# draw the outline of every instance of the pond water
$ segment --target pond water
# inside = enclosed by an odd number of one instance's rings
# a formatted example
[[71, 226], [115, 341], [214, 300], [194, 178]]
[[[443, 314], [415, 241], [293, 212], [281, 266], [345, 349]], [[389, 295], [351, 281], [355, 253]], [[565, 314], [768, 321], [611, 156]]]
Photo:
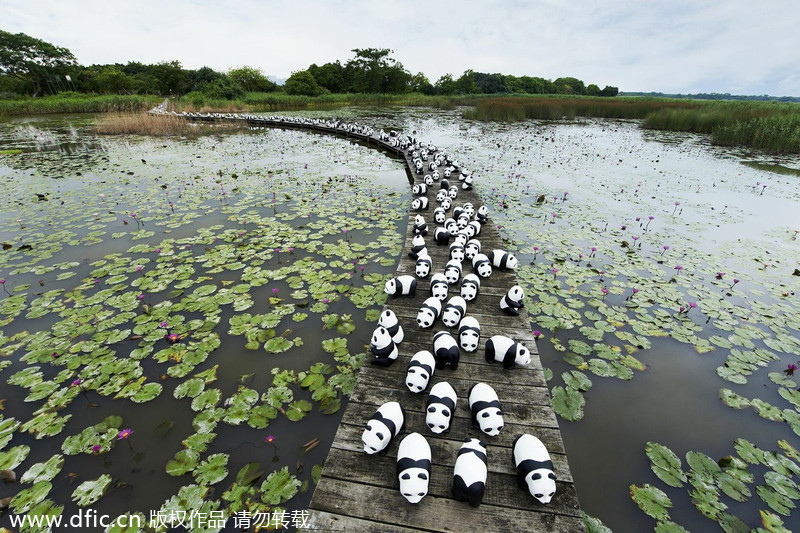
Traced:
[[[380, 283], [393, 270], [406, 217], [407, 181], [400, 163], [358, 145], [301, 132], [268, 130], [188, 141], [95, 138], [85, 132], [85, 118], [3, 123], [0, 148], [26, 151], [0, 160], [0, 176], [10, 201], [0, 216], [0, 240], [11, 243], [0, 264], [9, 294], [2, 304], [1, 369], [6, 419], [28, 422], [43, 403], [70, 396], [57, 417], [75, 414], [58, 434], [38, 440], [20, 428], [3, 450], [30, 445], [18, 473], [61, 452], [64, 439], [111, 415], [124, 416], [117, 428], [135, 428], [129, 444], [69, 455], [49, 497], [69, 509], [76, 486], [109, 471], [116, 485], [93, 506], [111, 514], [135, 509], [146, 514], [183, 489], [187, 497], [164, 508], [190, 504], [188, 486], [229, 473], [206, 498], [217, 502], [246, 463], [258, 460], [265, 471], [288, 469], [274, 479], [276, 504], [293, 511], [305, 507], [311, 490], [284, 501], [324, 457], [338, 419], [321, 414], [339, 408], [381, 300]], [[408, 132], [443, 147], [476, 175], [476, 185], [522, 266], [518, 271], [550, 383], [582, 508], [614, 531], [649, 531], [668, 531], [745, 530], [766, 524], [798, 528], [800, 399], [789, 365], [800, 363], [799, 190], [796, 173], [771, 169], [800, 169], [800, 161], [710, 147], [702, 136], [642, 131], [635, 122], [589, 120], [572, 123], [486, 124], [462, 120], [459, 112], [394, 108], [301, 112], [295, 114], [336, 117]], [[124, 355], [142, 344], [153, 346], [136, 354], [141, 371], [115, 366], [107, 373], [84, 358], [72, 362], [50, 355], [91, 353], [109, 345]], [[144, 338], [92, 340], [95, 330], [72, 332], [111, 309]], [[175, 347], [216, 342], [221, 345], [189, 370]], [[190, 435], [214, 433], [208, 449], [175, 458]], [[91, 381], [120, 373], [119, 390], [145, 376], [146, 380], [122, 394]], [[223, 298], [206, 309], [196, 303], [209, 285]], [[183, 337], [172, 345], [163, 339], [162, 317]], [[265, 436], [274, 434], [280, 460], [274, 466]], [[236, 487], [241, 505], [258, 507], [244, 487]], [[182, 382], [194, 397], [175, 400], [173, 392]], [[303, 457], [302, 446], [316, 436], [322, 443]], [[194, 375], [217, 366], [216, 381]], [[85, 393], [67, 385], [86, 375]], [[158, 429], [164, 420], [175, 423], [162, 438]], [[34, 363], [42, 375], [18, 373]], [[273, 414], [276, 405], [300, 421]], [[50, 326], [54, 335], [29, 336]], [[246, 418], [242, 411], [255, 408], [260, 416]], [[275, 338], [253, 338], [266, 328]], [[154, 400], [136, 404], [162, 386]], [[1, 498], [20, 489], [4, 487]], [[171, 459], [175, 475], [164, 473]], [[125, 331], [124, 321], [109, 328]]]

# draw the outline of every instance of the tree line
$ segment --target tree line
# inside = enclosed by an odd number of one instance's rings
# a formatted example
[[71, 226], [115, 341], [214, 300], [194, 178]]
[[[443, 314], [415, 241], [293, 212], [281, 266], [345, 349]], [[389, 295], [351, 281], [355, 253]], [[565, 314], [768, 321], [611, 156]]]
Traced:
[[28, 95], [38, 96], [66, 91], [106, 94], [151, 94], [180, 96], [196, 91], [213, 98], [235, 99], [249, 92], [270, 92], [281, 91], [295, 95], [317, 96], [328, 93], [382, 93], [397, 94], [411, 92], [435, 95], [519, 93], [538, 94], [567, 94], [601, 96], [617, 96], [618, 88], [609, 86], [601, 89], [595, 84], [587, 84], [573, 76], [550, 80], [538, 77], [483, 73], [466, 70], [458, 79], [447, 73], [433, 83], [421, 72], [413, 74], [391, 56], [393, 50], [382, 48], [353, 49], [354, 57], [341, 64], [339, 60], [321, 65], [312, 64], [306, 69], [294, 72], [281, 87], [267, 78], [256, 68], [245, 66], [219, 72], [209, 67], [185, 70], [179, 61], [167, 61], [154, 64], [133, 63], [81, 66], [69, 50], [21, 33], [12, 33], [0, 30], [0, 96]]

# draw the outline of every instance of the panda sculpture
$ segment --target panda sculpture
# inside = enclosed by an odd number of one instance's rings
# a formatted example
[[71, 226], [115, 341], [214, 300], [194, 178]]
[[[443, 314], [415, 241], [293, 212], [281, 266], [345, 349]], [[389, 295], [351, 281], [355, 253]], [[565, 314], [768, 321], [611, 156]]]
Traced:
[[462, 349], [467, 352], [476, 352], [478, 349], [481, 331], [479, 322], [473, 317], [466, 316], [459, 322], [459, 344]]
[[512, 456], [517, 474], [517, 481], [520, 488], [527, 491], [542, 504], [546, 504], [550, 502], [556, 490], [556, 479], [551, 458], [544, 444], [537, 438], [529, 434], [523, 434], [513, 441]]
[[454, 206], [452, 214], [452, 218], [456, 219], [457, 220], [461, 215], [465, 213], [463, 206]]
[[413, 276], [407, 275], [402, 275], [388, 280], [385, 285], [385, 292], [389, 295], [394, 297], [405, 296], [412, 298], [415, 296], [417, 285], [417, 280]]
[[495, 249], [490, 252], [487, 255], [493, 266], [501, 271], [512, 270], [517, 268], [518, 264], [516, 257], [507, 251]]
[[416, 318], [418, 325], [422, 328], [430, 328], [436, 320], [441, 316], [442, 310], [441, 300], [435, 297], [428, 297], [423, 303], [418, 313]]
[[449, 183], [448, 179], [442, 179], [440, 183], [440, 193], [443, 189], [444, 190], [446, 194], [446, 192], [449, 187]]
[[446, 229], [442, 227], [437, 227], [434, 231], [434, 238], [435, 242], [439, 245], [445, 245], [449, 243], [451, 237], [451, 233]]
[[412, 210], [417, 211], [422, 211], [428, 209], [429, 201], [427, 197], [422, 196], [417, 198], [413, 200], [411, 206]]
[[408, 502], [414, 504], [419, 503], [428, 491], [431, 472], [431, 449], [425, 438], [420, 434], [415, 432], [406, 436], [399, 444], [396, 467], [396, 473], [398, 478], [401, 494], [406, 498]]
[[450, 426], [455, 409], [457, 398], [456, 392], [448, 382], [439, 382], [432, 387], [426, 402], [426, 424], [434, 434], [448, 433], [450, 430]]
[[461, 260], [451, 259], [446, 264], [445, 268], [444, 275], [447, 281], [450, 285], [456, 284], [460, 278], [462, 271]]
[[457, 369], [460, 357], [458, 346], [454, 338], [446, 331], [438, 331], [433, 338], [433, 350], [436, 360], [436, 368], [440, 370], [448, 366], [453, 370]]
[[518, 284], [509, 289], [505, 296], [501, 299], [499, 304], [500, 310], [506, 314], [513, 316], [518, 316], [522, 307], [524, 307], [524, 291]]
[[430, 175], [426, 175], [424, 178], [424, 182], [427, 187], [432, 187], [434, 183], [434, 178]]
[[496, 393], [493, 388], [485, 383], [481, 382], [471, 386], [468, 395], [468, 399], [473, 425], [485, 433], [490, 436], [496, 436], [502, 429], [504, 424], [503, 419], [503, 415], [500, 403]]
[[447, 217], [446, 216], [446, 210], [441, 207], [437, 207], [434, 211], [434, 219], [436, 223], [440, 224], [444, 224], [445, 221]]
[[418, 196], [427, 194], [427, 188], [428, 186], [424, 183], [417, 183], [419, 184], [415, 184], [412, 188], [412, 192], [413, 194]]
[[460, 449], [455, 462], [454, 469], [452, 492], [454, 499], [461, 501], [467, 501], [473, 507], [479, 506], [484, 496], [488, 472], [486, 445], [478, 439], [467, 437]]
[[431, 175], [431, 176], [434, 182], [439, 180], [440, 176], [438, 169], [433, 171]]
[[389, 366], [398, 358], [398, 349], [387, 329], [379, 325], [374, 331], [371, 337], [370, 348], [375, 357], [371, 361], [372, 364], [383, 366]]
[[454, 169], [453, 169], [449, 166], [444, 169], [443, 174], [445, 178], [449, 178], [451, 175]]
[[475, 215], [477, 220], [480, 224], [484, 224], [488, 222], [488, 207], [482, 204], [477, 210]]
[[496, 335], [488, 339], [485, 346], [485, 357], [487, 362], [491, 363], [498, 362], [502, 363], [505, 369], [510, 369], [516, 364], [524, 366], [530, 364], [531, 358], [529, 350], [523, 345], [506, 336], [500, 335]]
[[439, 299], [440, 301], [444, 301], [447, 297], [449, 289], [449, 284], [447, 279], [443, 273], [437, 273], [432, 276], [431, 280], [430, 285], [431, 292], [434, 297]]
[[465, 213], [461, 213], [456, 219], [457, 225], [460, 231], [461, 230], [466, 229], [470, 222], [471, 221], [469, 216]]
[[485, 254], [479, 253], [474, 256], [472, 262], [473, 269], [480, 277], [487, 278], [492, 275], [492, 265], [489, 259]]
[[469, 236], [465, 230], [459, 230], [456, 234], [454, 239], [454, 243], [465, 247], [469, 239]]
[[401, 405], [396, 400], [382, 404], [371, 419], [367, 422], [366, 427], [362, 434], [362, 441], [364, 452], [371, 455], [377, 453], [384, 452], [392, 439], [400, 433], [404, 425], [405, 417], [405, 413]]
[[471, 238], [477, 237], [481, 233], [482, 227], [479, 222], [472, 220], [465, 229], [469, 233], [471, 234]]
[[459, 190], [457, 186], [453, 185], [454, 186], [450, 186], [448, 190], [448, 194], [451, 200], [455, 200], [458, 194]]
[[408, 389], [413, 393], [419, 393], [426, 389], [430, 379], [433, 375], [435, 370], [435, 359], [433, 355], [430, 351], [424, 350], [416, 353], [412, 358], [408, 366], [405, 383]]
[[478, 295], [480, 287], [480, 279], [475, 273], [469, 273], [462, 280], [460, 290], [460, 295], [468, 302], [474, 301]]
[[412, 245], [408, 255], [415, 260], [422, 255], [428, 255], [425, 243], [424, 237], [421, 235], [415, 235], [412, 239]]
[[[444, 200], [449, 198], [449, 196], [446, 189], [440, 189], [437, 194], [435, 198], [438, 203], [440, 204], [445, 201]], [[443, 180], [442, 183], [446, 183], [446, 180]]]
[[446, 211], [450, 209], [452, 204], [451, 198], [447, 197], [441, 203], [441, 207]]
[[477, 239], [471, 239], [466, 242], [465, 248], [465, 257], [471, 261], [478, 253], [481, 253], [481, 242]]
[[463, 208], [470, 218], [471, 218], [475, 215], [475, 211], [474, 206], [472, 203], [468, 202], [464, 204], [463, 203]]
[[449, 251], [450, 255], [450, 259], [457, 261], [460, 263], [465, 259], [465, 247], [457, 243], [454, 243], [450, 245]]
[[447, 230], [451, 235], [455, 235], [459, 230], [458, 224], [457, 224], [456, 220], [452, 218], [448, 218], [445, 222], [444, 225]]
[[443, 322], [448, 328], [452, 328], [458, 325], [461, 320], [466, 314], [466, 300], [460, 296], [453, 296], [448, 300], [443, 309], [441, 317]]
[[416, 275], [420, 278], [426, 278], [430, 274], [432, 266], [432, 261], [426, 250], [425, 255], [419, 255], [416, 261], [415, 267], [415, 271]]
[[382, 312], [378, 321], [378, 325], [384, 327], [390, 334], [394, 343], [398, 344], [402, 342], [404, 338], [404, 332], [395, 313], [389, 309]]
[[416, 235], [426, 236], [428, 233], [428, 226], [424, 219], [421, 215], [416, 215], [414, 224], [413, 228], [415, 236]]
[[466, 176], [462, 184], [462, 189], [465, 190], [471, 190], [473, 187], [473, 178], [471, 175], [467, 176]]

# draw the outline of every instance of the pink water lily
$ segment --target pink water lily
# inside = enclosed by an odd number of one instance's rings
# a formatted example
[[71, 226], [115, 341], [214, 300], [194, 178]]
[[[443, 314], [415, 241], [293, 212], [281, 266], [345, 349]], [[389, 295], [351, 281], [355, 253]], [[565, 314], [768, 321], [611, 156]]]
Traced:
[[128, 439], [133, 432], [133, 430], [129, 428], [127, 428], [120, 431], [117, 436], [117, 440], [121, 440]]

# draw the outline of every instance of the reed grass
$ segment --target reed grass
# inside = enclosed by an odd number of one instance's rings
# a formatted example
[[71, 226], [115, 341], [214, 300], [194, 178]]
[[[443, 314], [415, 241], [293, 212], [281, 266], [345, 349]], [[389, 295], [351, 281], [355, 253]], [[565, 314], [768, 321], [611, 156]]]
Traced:
[[0, 100], [0, 116], [4, 115], [8, 116], [64, 113], [97, 113], [120, 112], [133, 112], [151, 109], [161, 101], [161, 97], [150, 95], [88, 95], [70, 92], [57, 95], [37, 98], [6, 99]]
[[98, 117], [95, 122], [95, 131], [101, 134], [114, 135], [133, 134], [164, 137], [171, 136], [189, 137], [193, 138], [214, 133], [234, 131], [247, 127], [240, 122], [229, 121], [195, 122], [180, 117], [167, 115], [155, 115], [145, 112], [136, 113], [112, 113]]

